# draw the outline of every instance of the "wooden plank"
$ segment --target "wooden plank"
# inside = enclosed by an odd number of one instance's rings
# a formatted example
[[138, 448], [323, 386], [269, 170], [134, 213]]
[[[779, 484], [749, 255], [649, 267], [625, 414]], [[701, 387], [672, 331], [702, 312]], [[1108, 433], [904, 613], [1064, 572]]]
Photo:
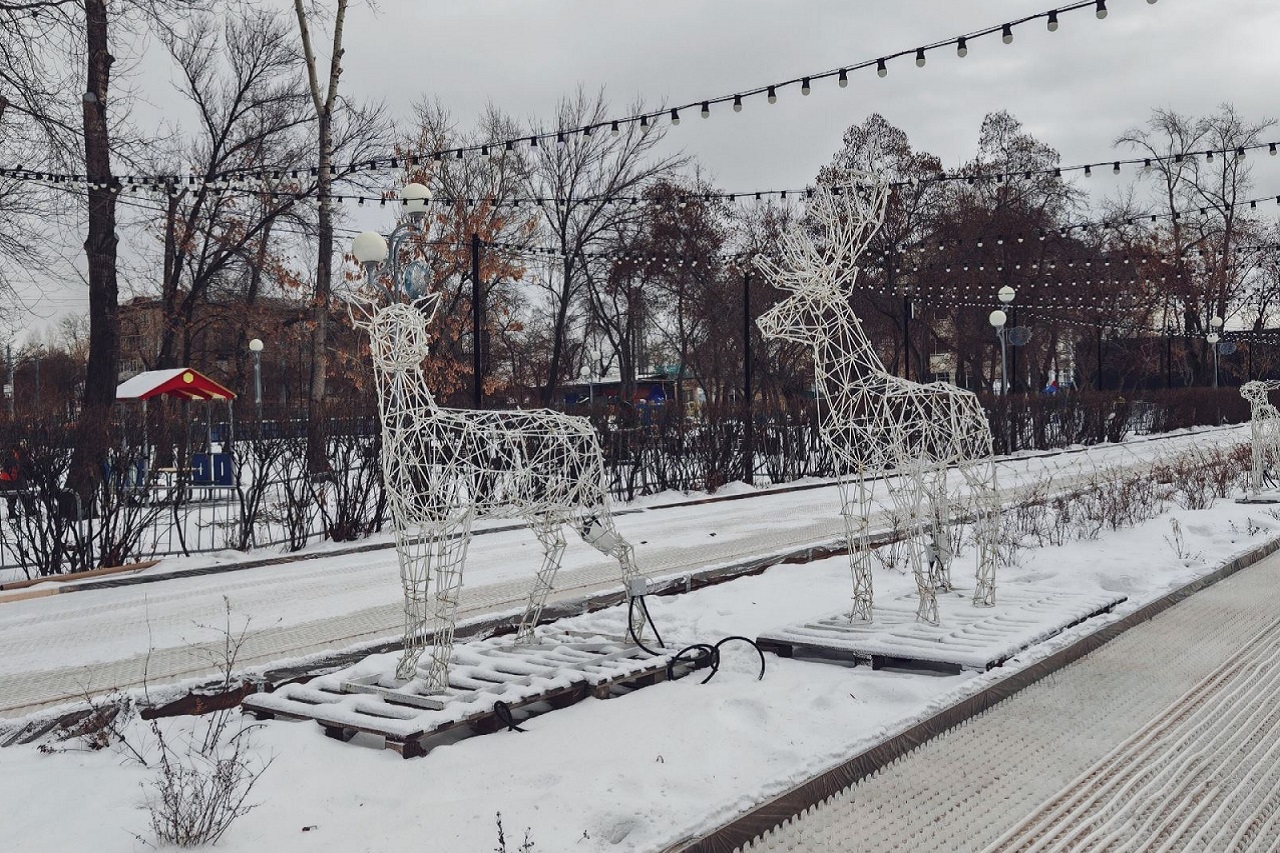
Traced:
[[[79, 572], [46, 576], [7, 582], [0, 585], [0, 591], [23, 589], [46, 582], [63, 583], [84, 579], [99, 577], [128, 572], [136, 572], [157, 565], [160, 560], [149, 560], [120, 566], [101, 568]], [[0, 599], [1, 600], [17, 600], [15, 599]]]

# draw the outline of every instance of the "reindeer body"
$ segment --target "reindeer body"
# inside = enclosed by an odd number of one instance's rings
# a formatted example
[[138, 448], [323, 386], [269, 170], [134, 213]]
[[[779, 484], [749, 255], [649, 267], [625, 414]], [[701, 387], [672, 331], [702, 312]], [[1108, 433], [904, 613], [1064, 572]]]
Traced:
[[[565, 547], [562, 526], [570, 523], [588, 544], [618, 561], [629, 596], [639, 575], [631, 547], [614, 528], [605, 481], [603, 456], [595, 430], [587, 419], [547, 410], [479, 411], [437, 407], [420, 370], [428, 349], [427, 325], [438, 298], [431, 296], [414, 304], [396, 303], [374, 309], [367, 319], [352, 318], [370, 334], [383, 438], [381, 459], [405, 596], [405, 650], [397, 666], [396, 679], [403, 681], [421, 675], [425, 692], [445, 691], [466, 553], [473, 521], [479, 518], [522, 518], [530, 525], [543, 548], [544, 560], [527, 599], [516, 642], [531, 641]], [[429, 666], [421, 673], [417, 663], [425, 648], [424, 630], [431, 622], [435, 636]], [[644, 618], [636, 609], [631, 613], [631, 629], [639, 637]]]
[[1267, 481], [1274, 481], [1275, 473], [1280, 470], [1280, 410], [1269, 401], [1269, 392], [1280, 388], [1280, 381], [1255, 381], [1241, 385], [1240, 394], [1250, 403], [1251, 415], [1252, 463], [1249, 484], [1250, 494], [1257, 494]]
[[784, 236], [781, 262], [760, 258], [756, 265], [780, 288], [792, 294], [757, 319], [763, 335], [813, 347], [821, 436], [832, 452], [848, 538], [854, 586], [852, 619], [871, 620], [873, 601], [869, 521], [871, 510], [869, 479], [885, 476], [896, 507], [913, 541], [907, 555], [917, 582], [919, 619], [937, 624], [936, 590], [950, 588], [949, 566], [951, 561], [946, 477], [949, 465], [956, 465], [972, 489], [977, 510], [975, 524], [978, 558], [975, 604], [994, 605], [994, 514], [997, 507], [991, 431], [975, 395], [943, 382], [923, 385], [888, 374], [848, 301], [857, 274], [856, 259], [879, 227], [888, 198], [888, 187], [880, 183], [864, 195], [819, 189], [808, 207], [824, 244], [819, 248], [811, 234], [796, 226]]

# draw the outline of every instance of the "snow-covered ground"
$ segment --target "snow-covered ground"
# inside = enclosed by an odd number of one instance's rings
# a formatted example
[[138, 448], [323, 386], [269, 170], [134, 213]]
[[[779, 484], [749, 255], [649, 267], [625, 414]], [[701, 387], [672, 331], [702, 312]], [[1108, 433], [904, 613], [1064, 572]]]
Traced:
[[[591, 700], [529, 720], [524, 733], [502, 732], [438, 747], [425, 758], [406, 761], [391, 752], [328, 740], [314, 724], [273, 721], [254, 731], [258, 751], [274, 759], [250, 798], [261, 805], [234, 825], [219, 847], [228, 851], [391, 850], [491, 851], [496, 845], [495, 813], [502, 812], [509, 850], [517, 849], [527, 827], [537, 850], [657, 850], [710, 829], [766, 798], [973, 692], [1004, 673], [932, 676], [771, 657], [764, 681], [756, 681], [757, 659], [747, 646], [726, 646], [722, 672], [706, 686], [691, 677], [607, 701]], [[394, 560], [389, 553], [306, 564], [0, 604], [0, 630], [8, 647], [0, 668], [12, 673], [134, 653], [151, 617], [151, 637], [171, 642], [200, 634], [192, 622], [221, 625], [222, 593], [233, 599], [233, 621], [306, 618], [300, 607], [343, 613], [395, 596]], [[1222, 501], [1207, 511], [1172, 510], [1152, 521], [1093, 540], [1021, 552], [1016, 566], [1002, 570], [999, 582], [1004, 589], [1064, 589], [1129, 596], [1113, 615], [1092, 620], [1015, 658], [1007, 668], [1033, 660], [1280, 534], [1280, 522], [1269, 507]], [[0, 749], [0, 799], [6, 802], [5, 849], [141, 850], [150, 831], [143, 797], [153, 773], [111, 750], [87, 752], [73, 749], [48, 756], [29, 746]], [[651, 600], [651, 611], [669, 646], [759, 633], [787, 623], [829, 615], [844, 606], [850, 591], [848, 561], [844, 557], [786, 566], [690, 594]], [[638, 513], [621, 519], [622, 529], [636, 540], [704, 557], [730, 539], [738, 549], [814, 533], [815, 517], [835, 512], [833, 489], [777, 496]], [[475, 570], [486, 582], [514, 578], [531, 562], [515, 533], [478, 537]], [[878, 571], [877, 596], [885, 601], [914, 593], [910, 575]], [[86, 630], [104, 635], [96, 648], [80, 649], [57, 638]], [[959, 558], [954, 574], [962, 597], [970, 583], [972, 554]], [[594, 627], [622, 622], [619, 610], [576, 618]], [[1200, 441], [1241, 440], [1238, 430], [1201, 435]], [[193, 722], [181, 719], [161, 723], [175, 735]], [[45, 653], [29, 645], [28, 633], [52, 645]], [[143, 723], [128, 730], [139, 743], [147, 737]], [[939, 605], [944, 623], [953, 599], [944, 596]], [[1134, 446], [1123, 452], [1136, 459], [1151, 447]], [[289, 601], [290, 590], [305, 576], [300, 596]], [[1043, 471], [1050, 459], [1020, 464]], [[1066, 455], [1053, 464], [1080, 464]]]

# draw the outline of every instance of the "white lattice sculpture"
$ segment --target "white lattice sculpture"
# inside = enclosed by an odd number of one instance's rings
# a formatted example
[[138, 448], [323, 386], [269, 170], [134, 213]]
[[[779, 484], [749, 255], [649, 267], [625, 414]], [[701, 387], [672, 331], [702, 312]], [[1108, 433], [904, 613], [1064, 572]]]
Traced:
[[1267, 481], [1273, 482], [1280, 471], [1280, 410], [1269, 401], [1269, 392], [1280, 388], [1280, 381], [1250, 381], [1241, 386], [1240, 395], [1250, 403], [1251, 412], [1252, 462], [1249, 484], [1249, 493], [1255, 495], [1262, 490]]
[[[440, 299], [435, 293], [409, 303], [353, 303], [352, 321], [369, 333], [381, 417], [382, 439], [381, 461], [404, 590], [404, 649], [395, 676], [400, 682], [421, 676], [423, 693], [445, 690], [465, 560], [474, 519], [519, 517], [530, 525], [545, 554], [526, 604], [515, 642], [530, 642], [566, 546], [562, 528], [569, 523], [589, 545], [618, 561], [628, 596], [645, 584], [635, 565], [631, 546], [616, 530], [610, 509], [599, 437], [587, 419], [547, 410], [511, 411], [456, 410], [439, 407], [425, 383], [421, 365], [429, 350], [428, 325]], [[435, 631], [430, 662], [424, 669], [418, 666], [428, 626]], [[640, 608], [633, 608], [631, 627], [638, 638], [644, 626]]]
[[938, 624], [936, 590], [950, 588], [947, 483], [947, 467], [955, 464], [970, 487], [974, 505], [977, 564], [974, 603], [988, 606], [995, 602], [996, 516], [998, 510], [991, 431], [976, 395], [946, 383], [919, 384], [888, 374], [849, 303], [857, 272], [856, 261], [882, 223], [890, 188], [882, 182], [859, 188], [818, 189], [807, 206], [813, 231], [797, 223], [783, 237], [780, 261], [760, 257], [756, 264], [773, 285], [791, 294], [757, 319], [763, 335], [813, 346], [821, 437], [831, 447], [849, 542], [854, 587], [851, 620], [872, 619], [873, 591], [869, 520], [871, 509], [870, 479], [886, 476], [896, 508], [914, 542], [907, 552], [919, 590], [918, 619]]

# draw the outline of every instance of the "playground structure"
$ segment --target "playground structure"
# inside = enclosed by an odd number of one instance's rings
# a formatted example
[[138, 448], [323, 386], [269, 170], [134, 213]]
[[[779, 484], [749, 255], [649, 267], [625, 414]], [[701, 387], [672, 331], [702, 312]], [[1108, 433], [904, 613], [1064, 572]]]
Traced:
[[780, 261], [760, 256], [755, 264], [775, 287], [791, 293], [756, 321], [764, 336], [812, 346], [821, 435], [833, 457], [849, 545], [854, 591], [850, 621], [871, 621], [873, 613], [872, 553], [867, 522], [872, 513], [871, 480], [884, 478], [905, 529], [913, 535], [907, 552], [918, 590], [917, 619], [938, 625], [937, 590], [951, 589], [947, 472], [954, 465], [972, 489], [977, 562], [974, 604], [987, 607], [995, 603], [997, 497], [991, 431], [976, 395], [945, 383], [919, 384], [889, 374], [848, 301], [858, 275], [857, 261], [882, 224], [892, 188], [884, 181], [870, 180], [859, 186], [819, 188], [808, 203], [807, 222], [794, 224], [783, 237]]

